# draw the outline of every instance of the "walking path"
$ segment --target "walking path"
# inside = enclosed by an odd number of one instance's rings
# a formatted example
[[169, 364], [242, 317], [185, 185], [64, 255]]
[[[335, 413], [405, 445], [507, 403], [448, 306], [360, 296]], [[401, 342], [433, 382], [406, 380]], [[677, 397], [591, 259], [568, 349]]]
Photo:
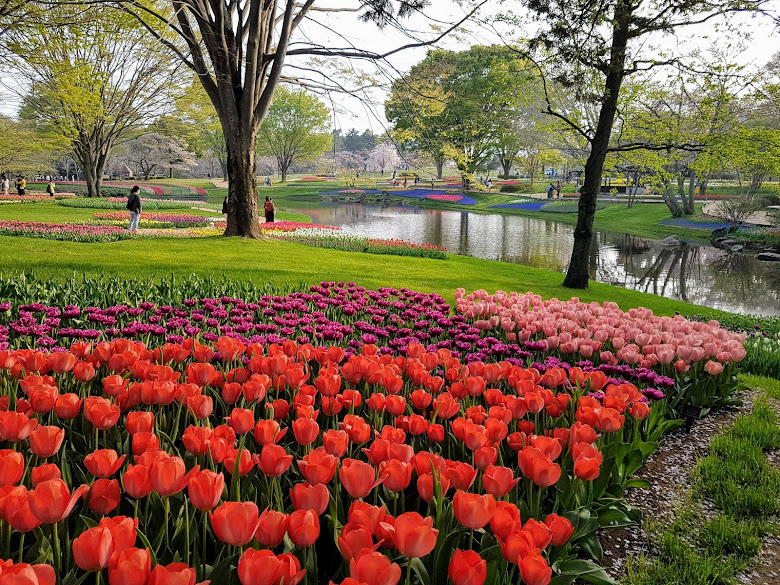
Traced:
[[[746, 222], [758, 226], [772, 226], [775, 224], [768, 218], [768, 212], [764, 211], [760, 211], [752, 214], [747, 218]], [[703, 206], [702, 214], [714, 217], [719, 217], [718, 213], [719, 209], [723, 202], [719, 201], [710, 201]]]

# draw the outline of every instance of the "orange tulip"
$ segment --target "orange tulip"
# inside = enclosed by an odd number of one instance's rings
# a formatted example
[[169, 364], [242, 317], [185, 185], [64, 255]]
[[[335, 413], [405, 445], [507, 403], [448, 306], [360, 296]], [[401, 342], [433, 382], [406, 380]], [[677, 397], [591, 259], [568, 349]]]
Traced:
[[396, 459], [380, 462], [379, 471], [380, 476], [384, 477], [383, 485], [392, 492], [399, 492], [405, 490], [408, 486], [411, 480], [412, 470], [412, 465]]
[[64, 420], [70, 420], [76, 418], [79, 414], [81, 409], [82, 401], [79, 396], [73, 393], [59, 395], [55, 403], [54, 410], [58, 417]]
[[116, 516], [114, 517], [105, 517], [101, 519], [99, 526], [109, 529], [112, 535], [113, 549], [114, 553], [133, 547], [135, 544], [137, 536], [138, 519], [124, 516]]
[[554, 463], [538, 449], [534, 447], [527, 447], [518, 453], [518, 460], [520, 469], [523, 474], [531, 479], [536, 485], [545, 486], [549, 486], [555, 484], [560, 477], [561, 471], [560, 465]]
[[208, 443], [213, 433], [212, 429], [208, 427], [202, 427], [190, 425], [184, 432], [182, 436], [182, 441], [187, 451], [196, 456], [204, 455], [208, 450]]
[[244, 552], [239, 560], [237, 571], [241, 585], [273, 585], [279, 581], [279, 576], [282, 569], [282, 562], [271, 550], [257, 550], [250, 548]]
[[553, 513], [548, 515], [545, 519], [545, 524], [551, 532], [551, 543], [555, 546], [563, 546], [568, 540], [574, 532], [574, 528], [569, 520], [566, 518]]
[[323, 434], [323, 442], [325, 450], [332, 455], [336, 457], [342, 457], [347, 450], [349, 442], [349, 437], [345, 431], [341, 430], [330, 429]]
[[51, 479], [61, 479], [61, 470], [55, 463], [47, 463], [31, 468], [31, 479], [32, 487], [35, 488], [38, 484]]
[[47, 362], [52, 371], [59, 373], [66, 373], [73, 369], [77, 361], [77, 357], [69, 352], [57, 352], [55, 353], [51, 353], [47, 358]]
[[55, 585], [56, 581], [56, 574], [53, 567], [41, 564], [31, 565], [24, 563], [17, 564], [3, 567], [0, 576], [0, 585], [15, 585], [19, 583], [27, 585]]
[[227, 420], [228, 420], [232, 428], [240, 435], [245, 434], [253, 429], [255, 425], [255, 419], [254, 412], [248, 409], [238, 408], [234, 408]]
[[106, 430], [116, 425], [121, 413], [118, 406], [103, 398], [94, 396], [88, 396], [84, 402], [84, 417], [99, 430]]
[[32, 514], [29, 505], [29, 493], [24, 486], [7, 486], [2, 489], [2, 494], [0, 494], [0, 518], [3, 518], [14, 530], [24, 533], [31, 531], [38, 527], [41, 523], [39, 519]]
[[503, 497], [509, 493], [515, 485], [519, 482], [520, 478], [514, 478], [514, 474], [512, 470], [506, 467], [490, 465], [486, 469], [482, 477], [482, 483], [485, 491], [497, 498]]
[[122, 479], [125, 492], [132, 497], [138, 499], [148, 496], [153, 490], [149, 477], [149, 468], [144, 465], [130, 465], [125, 472]]
[[308, 445], [314, 442], [318, 438], [320, 430], [319, 424], [314, 420], [306, 418], [297, 418], [292, 424], [294, 434], [297, 442], [301, 445]]
[[151, 433], [154, 429], [154, 422], [155, 418], [153, 413], [148, 411], [128, 412], [125, 427], [129, 434], [133, 435], [140, 432], [146, 432]]
[[[166, 457], [159, 458], [150, 466], [149, 479], [153, 489], [159, 494], [164, 497], [170, 496], [183, 490], [187, 484], [188, 476], [184, 462], [180, 457]], [[196, 466], [190, 473], [196, 472], [199, 468]]]
[[384, 481], [383, 476], [376, 480], [376, 473], [374, 469], [370, 464], [354, 459], [344, 459], [339, 472], [339, 477], [342, 484], [352, 498], [364, 498], [370, 493], [372, 489]]
[[526, 531], [522, 530], [515, 524], [512, 530], [505, 539], [497, 538], [502, 555], [507, 562], [517, 565], [522, 557], [536, 550], [534, 539], [532, 534]]
[[491, 529], [494, 535], [505, 540], [511, 532], [515, 529], [515, 523], [519, 523], [520, 527], [522, 526], [520, 511], [516, 505], [509, 502], [501, 501], [496, 501], [496, 509], [490, 523]]

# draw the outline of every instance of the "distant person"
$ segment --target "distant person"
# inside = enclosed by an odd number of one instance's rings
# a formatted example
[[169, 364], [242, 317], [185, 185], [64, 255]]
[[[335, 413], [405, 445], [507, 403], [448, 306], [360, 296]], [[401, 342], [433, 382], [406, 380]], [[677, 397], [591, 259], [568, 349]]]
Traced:
[[492, 180], [489, 178], [487, 178], [485, 185], [486, 185], [489, 194], [492, 187]]
[[55, 193], [55, 185], [54, 181], [50, 178], [46, 188], [46, 192], [50, 197], [54, 197]]
[[17, 181], [17, 192], [19, 196], [24, 196], [26, 192], [26, 179], [22, 176], [20, 176]]
[[223, 199], [222, 209], [222, 213], [223, 215], [227, 215], [228, 213], [228, 199], [226, 196], [224, 200]]
[[547, 197], [548, 199], [552, 199], [555, 195], [555, 188], [554, 184], [550, 183], [550, 184], [546, 189]]
[[405, 188], [407, 188], [407, 185], [408, 177], [404, 177], [403, 186]]
[[266, 223], [274, 223], [275, 207], [272, 198], [267, 196], [265, 200], [264, 207], [265, 217]]
[[142, 208], [141, 198], [139, 194], [140, 190], [140, 187], [136, 185], [131, 188], [126, 207], [130, 213], [130, 219], [128, 229], [131, 233], [137, 233], [138, 229], [138, 225]]
[[562, 185], [560, 180], [558, 180], [556, 186], [557, 194], [559, 198], [561, 197]]
[[9, 179], [8, 179], [4, 173], [0, 176], [0, 187], [3, 191], [3, 195], [7, 197], [9, 195], [10, 183]]

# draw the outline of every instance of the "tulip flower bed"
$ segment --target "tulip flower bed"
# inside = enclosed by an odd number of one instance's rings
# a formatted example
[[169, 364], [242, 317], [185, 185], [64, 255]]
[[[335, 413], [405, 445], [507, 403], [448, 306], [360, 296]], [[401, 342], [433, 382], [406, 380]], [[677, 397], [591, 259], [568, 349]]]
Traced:
[[266, 234], [271, 234], [274, 232], [294, 232], [300, 230], [318, 230], [322, 232], [340, 231], [342, 229], [338, 227], [307, 223], [301, 223], [289, 221], [280, 221], [278, 222], [268, 222], [260, 224], [261, 231]]
[[58, 193], [53, 198], [47, 194], [39, 193], [29, 193], [24, 195], [4, 195], [0, 194], [0, 203], [33, 203], [56, 200], [72, 199], [77, 195], [70, 193]]
[[[384, 240], [340, 233], [319, 229], [324, 226], [319, 226], [309, 229], [298, 229], [291, 232], [268, 231], [273, 237], [313, 247], [374, 254], [383, 254], [440, 259], [446, 259], [446, 249], [441, 247], [429, 244], [419, 244], [398, 239]], [[265, 234], [265, 223], [262, 227]]]
[[110, 242], [131, 237], [126, 228], [115, 226], [102, 226], [15, 221], [0, 221], [0, 235], [8, 235], [66, 241], [91, 242]]
[[[155, 222], [157, 227], [204, 227], [209, 225], [209, 220], [204, 216], [180, 213], [168, 213], [153, 212], [149, 213], [142, 213], [140, 222], [145, 220]], [[126, 224], [129, 220], [130, 215], [128, 211], [117, 211], [113, 212], [97, 212], [92, 215], [96, 220], [120, 220]], [[223, 221], [222, 216], [218, 220]]]
[[431, 194], [426, 197], [426, 199], [437, 201], [441, 201], [445, 202], [456, 203], [466, 205], [476, 205], [476, 200], [471, 197], [466, 195], [448, 194]]
[[[456, 291], [456, 311], [439, 296], [389, 288], [371, 292], [351, 283], [322, 283], [307, 292], [263, 295], [248, 303], [232, 297], [193, 299], [182, 297], [183, 282], [157, 293], [161, 303], [111, 304], [102, 287], [85, 282], [81, 296], [89, 306], [37, 304], [17, 297], [25, 290], [0, 282], [3, 297], [15, 301], [0, 303], [0, 434], [9, 449], [0, 452], [0, 517], [9, 529], [0, 540], [0, 556], [17, 561], [8, 571], [37, 571], [39, 583], [75, 583], [92, 573], [107, 575], [110, 584], [210, 581], [245, 585], [295, 583], [439, 584], [528, 583], [611, 582], [589, 559], [599, 557], [598, 528], [633, 524], [638, 515], [619, 498], [625, 487], [643, 484], [629, 478], [676, 421], [665, 420], [667, 401], [693, 378], [729, 390], [742, 337], [710, 324], [656, 316], [645, 309], [619, 310], [617, 306], [543, 300], [536, 295]], [[732, 354], [720, 370], [709, 365], [710, 343]]]
[[[126, 210], [127, 198], [96, 198], [76, 197], [76, 198], [60, 201], [59, 204], [66, 207], [76, 208], [101, 209]], [[142, 200], [143, 210], [145, 211], [171, 209], [188, 209], [192, 206], [192, 202], [163, 201], [159, 200]]]

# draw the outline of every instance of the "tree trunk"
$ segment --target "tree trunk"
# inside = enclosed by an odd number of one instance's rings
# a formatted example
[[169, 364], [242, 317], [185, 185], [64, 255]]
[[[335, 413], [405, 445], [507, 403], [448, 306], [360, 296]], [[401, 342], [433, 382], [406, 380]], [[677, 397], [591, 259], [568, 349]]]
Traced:
[[755, 195], [762, 186], [764, 179], [764, 173], [757, 173], [752, 176], [751, 182], [748, 193], [750, 195]]
[[503, 170], [503, 176], [505, 180], [509, 178], [509, 176], [512, 164], [512, 158], [508, 157], [504, 158], [502, 156], [501, 163]]
[[590, 247], [593, 236], [593, 225], [604, 164], [607, 154], [618, 103], [619, 93], [625, 74], [626, 49], [629, 36], [629, 25], [633, 8], [630, 0], [618, 0], [615, 10], [609, 72], [606, 77], [601, 107], [596, 131], [591, 142], [591, 150], [585, 165], [585, 177], [579, 200], [577, 222], [574, 233], [574, 243], [571, 258], [563, 286], [568, 288], [587, 289], [588, 285], [590, 260], [589, 255]]
[[663, 186], [662, 197], [665, 203], [674, 217], [680, 217], [683, 213], [675, 198], [673, 186], [670, 182], [664, 181]]
[[684, 215], [695, 215], [695, 188], [696, 174], [692, 169], [690, 172], [687, 194], [684, 194], [682, 198]]
[[[233, 126], [222, 124], [226, 131], [228, 186], [228, 209], [227, 226], [224, 236], [238, 236], [246, 238], [261, 238], [257, 192], [256, 157], [255, 152], [256, 132], [247, 136], [238, 125]], [[228, 133], [229, 128], [235, 129]]]
[[435, 164], [437, 176], [438, 179], [442, 179], [443, 172], [443, 168], [445, 160], [442, 158], [440, 159], [435, 159]]

